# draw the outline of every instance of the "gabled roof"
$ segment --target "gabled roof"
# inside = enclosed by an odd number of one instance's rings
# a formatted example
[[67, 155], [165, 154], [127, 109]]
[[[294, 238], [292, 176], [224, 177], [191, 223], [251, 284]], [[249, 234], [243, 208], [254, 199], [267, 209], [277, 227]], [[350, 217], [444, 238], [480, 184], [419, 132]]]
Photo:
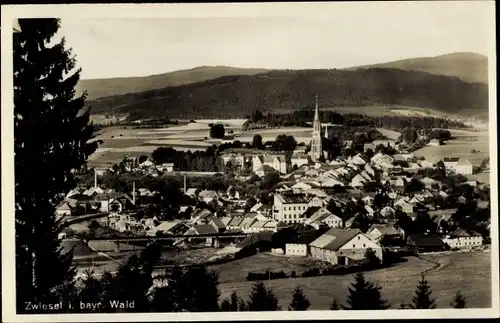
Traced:
[[481, 236], [481, 234], [474, 232], [462, 229], [458, 229], [450, 234], [450, 238], [466, 237]]
[[400, 234], [398, 230], [394, 227], [389, 225], [379, 224], [373, 224], [368, 230], [367, 232], [371, 232], [372, 230], [376, 229], [383, 235], [398, 235]]
[[215, 217], [211, 219], [211, 221], [218, 229], [222, 229], [226, 228], [226, 224], [223, 222], [221, 218], [217, 218]]
[[231, 219], [231, 221], [226, 225], [229, 226], [239, 226], [243, 220], [245, 218], [238, 216], [236, 216]]
[[288, 204], [307, 203], [309, 202], [309, 198], [308, 198], [303, 194], [297, 194], [284, 193], [280, 194], [276, 194], [275, 196], [277, 196], [284, 204]]
[[358, 229], [348, 229], [332, 228], [324, 234], [317, 239], [312, 242], [311, 245], [318, 248], [325, 249], [333, 251], [337, 251], [344, 245], [353, 238], [359, 234], [363, 233]]
[[457, 164], [457, 166], [470, 166], [473, 164], [467, 159], [463, 159], [461, 158]]
[[421, 235], [417, 234], [411, 234], [413, 235], [409, 235], [409, 238], [414, 241], [417, 246], [425, 247], [426, 246], [443, 246], [444, 244], [440, 237], [434, 234], [425, 234]]
[[[192, 227], [199, 235], [217, 234], [218, 232], [213, 225], [209, 224], [206, 224], [202, 225], [196, 225]], [[187, 232], [186, 233], [187, 235]]]
[[157, 226], [153, 229], [156, 231], [160, 232], [167, 232], [171, 230], [180, 224], [182, 221], [176, 219], [171, 221], [166, 221], [162, 222]]

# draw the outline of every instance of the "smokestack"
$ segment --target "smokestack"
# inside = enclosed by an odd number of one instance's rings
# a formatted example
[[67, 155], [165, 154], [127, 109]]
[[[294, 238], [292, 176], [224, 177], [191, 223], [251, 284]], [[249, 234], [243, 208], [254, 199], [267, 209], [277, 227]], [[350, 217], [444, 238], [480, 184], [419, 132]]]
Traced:
[[94, 188], [97, 188], [97, 172], [95, 168], [94, 169]]
[[132, 202], [135, 207], [136, 201], [136, 195], [135, 184], [135, 180], [133, 183], [132, 198]]
[[184, 193], [185, 195], [187, 191], [187, 187], [186, 176], [184, 173]]

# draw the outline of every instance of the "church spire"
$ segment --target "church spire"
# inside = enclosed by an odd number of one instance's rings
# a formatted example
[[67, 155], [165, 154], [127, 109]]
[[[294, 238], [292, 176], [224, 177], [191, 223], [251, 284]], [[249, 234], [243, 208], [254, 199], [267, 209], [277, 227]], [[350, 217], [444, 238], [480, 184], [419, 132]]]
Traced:
[[313, 122], [313, 131], [311, 147], [311, 152], [313, 161], [318, 161], [323, 153], [322, 148], [321, 127], [321, 123], [319, 117], [318, 95], [316, 95], [316, 99], [315, 114]]

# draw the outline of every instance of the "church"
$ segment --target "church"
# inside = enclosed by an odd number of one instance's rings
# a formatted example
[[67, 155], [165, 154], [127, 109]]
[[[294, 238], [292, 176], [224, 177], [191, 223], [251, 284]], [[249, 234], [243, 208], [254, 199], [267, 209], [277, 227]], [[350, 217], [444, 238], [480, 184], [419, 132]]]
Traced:
[[[321, 156], [324, 155], [322, 144], [322, 125], [320, 121], [319, 114], [318, 100], [318, 96], [316, 95], [315, 113], [313, 123], [313, 131], [311, 143], [311, 148], [310, 155], [313, 162], [317, 162], [320, 161]], [[325, 135], [326, 137], [326, 132]]]

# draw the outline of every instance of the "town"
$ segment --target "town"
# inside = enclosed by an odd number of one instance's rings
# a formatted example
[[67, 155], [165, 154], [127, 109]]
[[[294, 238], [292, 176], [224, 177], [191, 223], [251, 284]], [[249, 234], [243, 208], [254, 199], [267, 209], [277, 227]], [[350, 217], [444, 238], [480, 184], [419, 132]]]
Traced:
[[[121, 163], [108, 168], [88, 168], [82, 171], [82, 182], [93, 185], [72, 189], [56, 209], [56, 216], [68, 226], [61, 235], [67, 241], [83, 240], [96, 252], [110, 251], [114, 252], [141, 249], [147, 241], [160, 241], [164, 248], [187, 254], [208, 250], [190, 264], [211, 264], [222, 263], [261, 252], [279, 255], [309, 258], [334, 267], [354, 267], [365, 259], [367, 254], [373, 254], [381, 264], [393, 262], [383, 258], [420, 253], [483, 249], [489, 244], [490, 216], [489, 184], [478, 181], [473, 174], [478, 171], [467, 159], [449, 157], [435, 163], [415, 157], [411, 150], [412, 142], [387, 139], [370, 141], [356, 147], [351, 140], [342, 143], [341, 155], [330, 160], [323, 146], [333, 125], [320, 123], [320, 110], [316, 99], [311, 144], [298, 146], [293, 137], [284, 135], [276, 139], [293, 142], [287, 145], [263, 144], [256, 134], [253, 147], [232, 148], [234, 137], [223, 136], [220, 146], [227, 146], [218, 155], [221, 172], [178, 172], [174, 163], [166, 162], [157, 156], [125, 157]], [[418, 138], [418, 145], [442, 145], [444, 140], [422, 135]], [[483, 163], [483, 172], [488, 172], [488, 163]], [[109, 245], [101, 250], [104, 241]]]

